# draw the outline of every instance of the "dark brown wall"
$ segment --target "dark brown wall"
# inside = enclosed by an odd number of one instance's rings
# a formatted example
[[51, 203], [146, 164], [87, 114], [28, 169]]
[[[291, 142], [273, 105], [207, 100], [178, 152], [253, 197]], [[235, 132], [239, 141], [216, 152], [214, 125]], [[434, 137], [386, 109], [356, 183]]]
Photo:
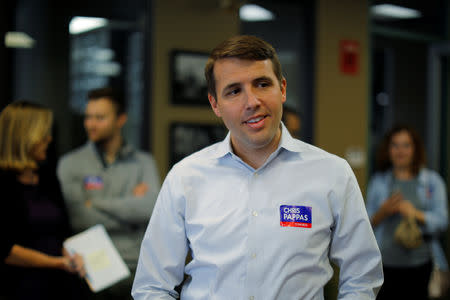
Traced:
[[7, 104], [9, 103], [11, 96], [11, 83], [10, 79], [11, 73], [11, 50], [6, 48], [4, 42], [4, 37], [7, 31], [11, 30], [12, 18], [13, 5], [11, 2], [13, 1], [0, 1], [0, 63], [0, 111]]

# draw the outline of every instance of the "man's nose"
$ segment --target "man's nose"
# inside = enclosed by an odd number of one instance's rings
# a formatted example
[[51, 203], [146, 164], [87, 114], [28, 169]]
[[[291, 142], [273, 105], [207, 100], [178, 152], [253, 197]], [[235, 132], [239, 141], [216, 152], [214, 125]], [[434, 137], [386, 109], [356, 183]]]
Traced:
[[249, 88], [246, 90], [247, 100], [247, 108], [253, 108], [259, 106], [261, 102], [260, 101], [258, 97], [258, 96], [253, 89], [254, 88]]

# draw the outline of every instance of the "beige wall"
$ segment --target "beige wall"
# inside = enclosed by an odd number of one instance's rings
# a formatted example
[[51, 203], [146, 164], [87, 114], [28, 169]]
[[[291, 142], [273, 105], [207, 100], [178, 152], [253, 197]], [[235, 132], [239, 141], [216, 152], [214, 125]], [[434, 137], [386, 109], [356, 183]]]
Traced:
[[[363, 150], [365, 165], [358, 167], [352, 167], [364, 194], [367, 180], [367, 172], [368, 112], [369, 81], [368, 58], [369, 52], [368, 1], [338, 0], [318, 0], [316, 6], [316, 36], [315, 93], [314, 140], [316, 145], [339, 156], [344, 157], [348, 149], [356, 147]], [[340, 71], [339, 52], [339, 44], [341, 40], [352, 40], [359, 43], [359, 72], [355, 75], [344, 74]], [[339, 270], [335, 267], [335, 274], [325, 288], [325, 299], [337, 299]]]
[[[344, 157], [349, 147], [357, 147], [367, 152], [368, 114], [368, 45], [369, 41], [368, 26], [368, 1], [338, 0], [318, 0], [316, 8], [317, 23], [316, 36], [315, 111], [314, 136], [315, 144], [334, 154]], [[181, 121], [200, 123], [221, 123], [208, 107], [201, 108], [174, 106], [170, 104], [169, 61], [171, 49], [182, 49], [198, 51], [209, 51], [218, 43], [228, 37], [239, 33], [239, 19], [236, 11], [219, 8], [216, 1], [199, 0], [194, 2], [179, 0], [171, 1], [155, 0], [154, 5], [154, 27], [152, 61], [152, 110], [150, 127], [152, 131], [152, 150], [159, 165], [161, 177], [167, 175], [169, 156], [169, 127], [172, 122]], [[342, 74], [339, 69], [339, 40], [356, 40], [359, 44], [359, 73], [353, 76]], [[366, 166], [353, 168], [362, 188], [366, 187]]]
[[[220, 42], [229, 37], [239, 33], [239, 21], [237, 11], [229, 9], [220, 8], [217, 1], [198, 0], [194, 1], [172, 0], [173, 1], [155, 0], [154, 5], [153, 21], [154, 31], [152, 46], [152, 75], [150, 79], [152, 86], [151, 102], [152, 106], [151, 122], [150, 127], [152, 131], [152, 151], [158, 163], [161, 177], [164, 178], [168, 171], [169, 155], [169, 127], [172, 122], [180, 121], [211, 124], [221, 122], [213, 113], [209, 107], [200, 108], [196, 107], [183, 107], [170, 105], [170, 95], [171, 97], [169, 66], [170, 53], [171, 49], [201, 51], [208, 52]], [[205, 94], [205, 103], [209, 102]]]
[[[316, 8], [316, 46], [315, 109], [314, 140], [316, 145], [343, 158], [347, 150], [355, 147], [363, 150], [364, 158], [367, 158], [368, 112], [369, 81], [368, 58], [369, 53], [368, 2], [364, 1], [343, 0], [339, 1], [331, 0], [318, 0]], [[347, 75], [340, 72], [339, 57], [339, 44], [340, 40], [353, 40], [359, 42], [359, 71], [357, 75]], [[362, 166], [353, 168], [361, 187], [365, 190], [367, 162]]]

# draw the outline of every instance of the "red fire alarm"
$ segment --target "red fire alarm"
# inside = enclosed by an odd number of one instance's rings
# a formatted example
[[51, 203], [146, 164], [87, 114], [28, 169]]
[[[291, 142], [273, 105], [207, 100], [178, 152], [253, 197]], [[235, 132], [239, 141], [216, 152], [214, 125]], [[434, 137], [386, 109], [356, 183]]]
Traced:
[[340, 48], [340, 69], [342, 73], [352, 75], [356, 75], [359, 70], [359, 44], [357, 41], [347, 40], [341, 40], [339, 48]]

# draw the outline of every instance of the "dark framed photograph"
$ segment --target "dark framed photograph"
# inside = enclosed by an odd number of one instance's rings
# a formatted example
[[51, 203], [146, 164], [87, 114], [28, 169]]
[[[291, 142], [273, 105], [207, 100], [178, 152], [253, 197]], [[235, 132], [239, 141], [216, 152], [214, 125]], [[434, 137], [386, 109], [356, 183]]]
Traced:
[[206, 81], [204, 77], [204, 68], [208, 58], [209, 54], [205, 52], [199, 52], [176, 50], [171, 51], [171, 69], [171, 90], [172, 92], [171, 103], [179, 105], [196, 105], [200, 106], [204, 105], [208, 106], [209, 102], [207, 98], [207, 88]]
[[220, 124], [195, 124], [178, 122], [176, 123], [172, 123], [170, 127], [170, 167], [185, 157], [207, 146], [211, 145], [224, 139], [228, 131], [224, 125]]

